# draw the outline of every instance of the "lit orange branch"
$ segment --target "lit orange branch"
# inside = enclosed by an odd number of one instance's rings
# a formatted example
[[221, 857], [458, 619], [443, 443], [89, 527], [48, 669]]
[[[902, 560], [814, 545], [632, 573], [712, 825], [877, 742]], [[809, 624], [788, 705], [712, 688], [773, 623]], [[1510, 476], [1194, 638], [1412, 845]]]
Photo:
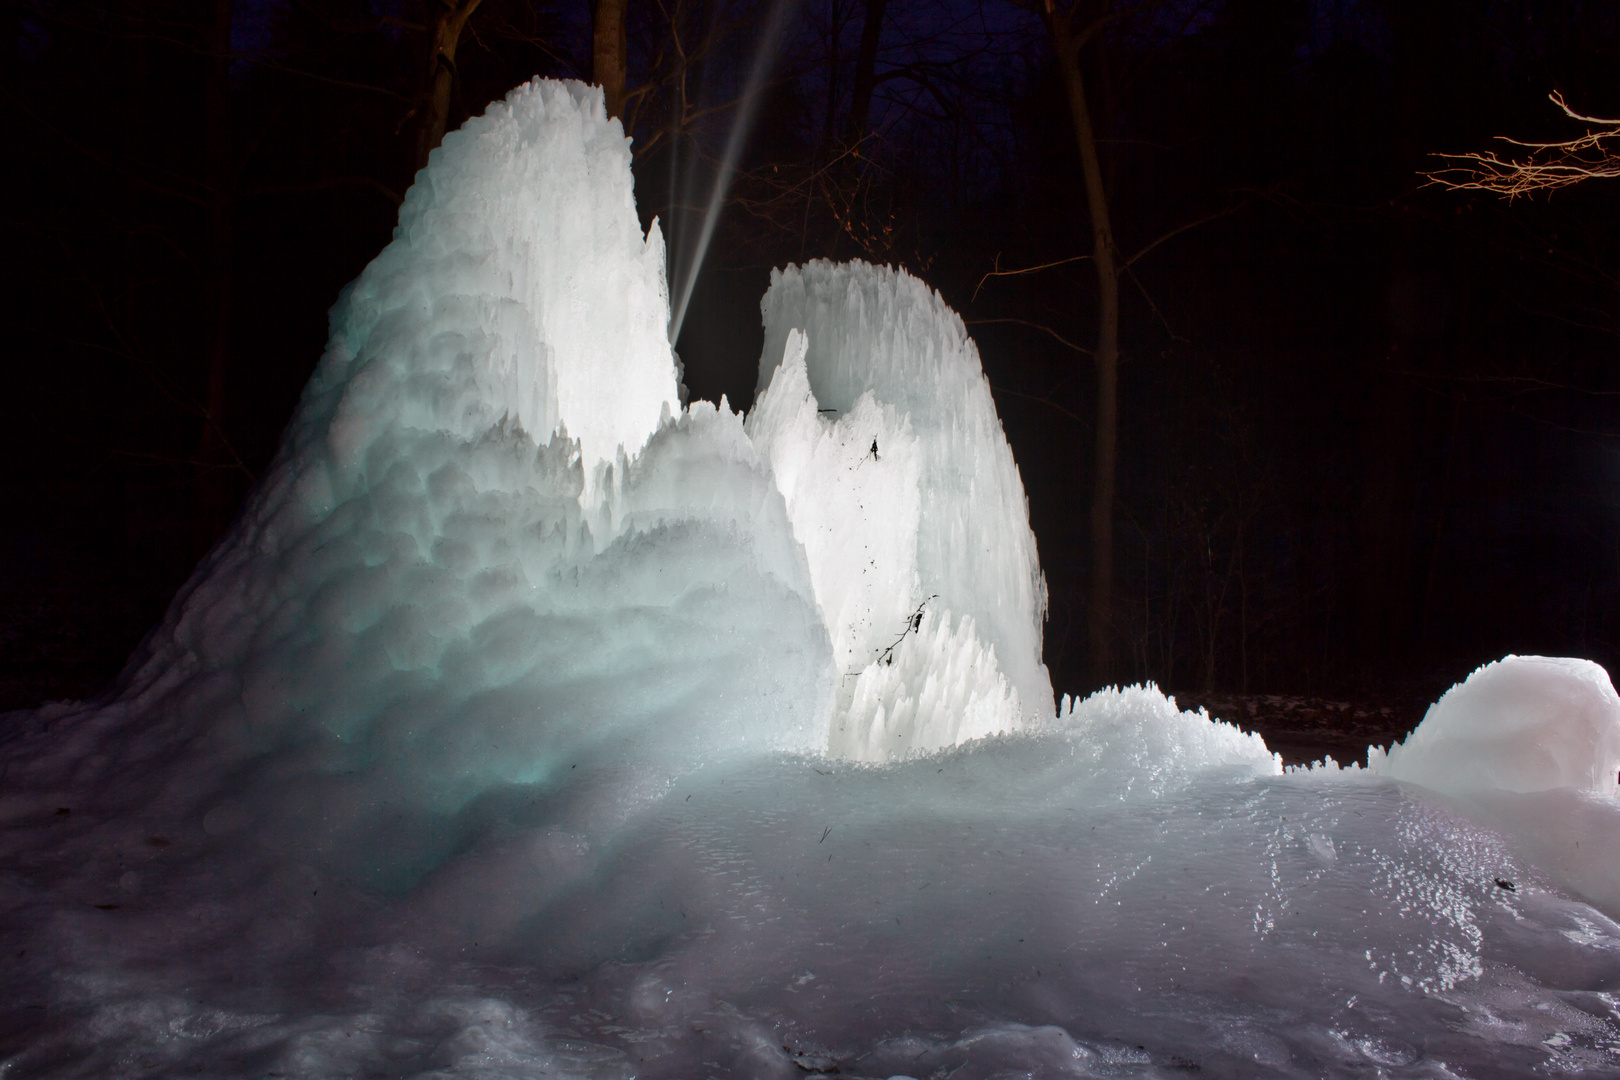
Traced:
[[989, 278], [1003, 276], [1015, 276], [1029, 273], [1078, 261], [1088, 260], [1093, 257], [1089, 255], [1075, 256], [1021, 269], [1004, 271], [999, 268], [999, 252], [994, 261], [995, 269], [985, 275], [981, 279], [973, 294], [973, 300], [977, 300], [977, 295]]
[[1528, 142], [1500, 136], [1499, 140], [1529, 152], [1520, 159], [1504, 158], [1494, 151], [1433, 155], [1455, 163], [1442, 169], [1423, 173], [1432, 183], [1453, 189], [1489, 191], [1509, 198], [1545, 191], [1549, 192], [1590, 179], [1620, 176], [1620, 120], [1586, 116], [1571, 110], [1557, 91], [1548, 96], [1571, 119], [1599, 126], [1578, 138], [1560, 142]]

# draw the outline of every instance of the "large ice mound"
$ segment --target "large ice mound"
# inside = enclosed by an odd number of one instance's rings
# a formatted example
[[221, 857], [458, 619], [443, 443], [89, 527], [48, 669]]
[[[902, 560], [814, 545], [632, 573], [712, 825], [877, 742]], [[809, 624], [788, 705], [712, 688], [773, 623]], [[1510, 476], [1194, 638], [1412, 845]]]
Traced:
[[[780, 280], [815, 281], [819, 300], [798, 320], [829, 339], [816, 362], [871, 385], [849, 417], [820, 418], [806, 380], [802, 332], [796, 364], [803, 395], [766, 392], [747, 425], [723, 403], [679, 407], [658, 225], [641, 234], [631, 192], [629, 143], [593, 89], [536, 80], [447, 138], [407, 197], [393, 240], [333, 307], [331, 338], [269, 472], [233, 530], [198, 570], [129, 671], [119, 700], [59, 725], [60, 741], [26, 766], [38, 777], [109, 778], [158, 760], [172, 764], [106, 790], [129, 806], [160, 796], [175, 815], [206, 817], [219, 835], [250, 827], [295, 833], [320, 820], [320, 858], [406, 890], [455, 843], [453, 820], [471, 804], [513, 784], [568, 791], [585, 760], [651, 787], [727, 752], [796, 751], [883, 760], [1051, 720], [1051, 690], [1038, 654], [1044, 595], [1021, 486], [974, 353], [957, 318], [921, 283], [900, 272], [819, 264]], [[860, 419], [864, 451], [837, 459], [880, 487], [791, 484], [795, 461], [828, 461], [826, 432]], [[839, 336], [828, 305], [858, 296], [868, 337]], [[858, 624], [861, 678], [841, 678], [847, 652]], [[854, 713], [866, 719], [864, 742], [832, 727]], [[904, 391], [907, 378], [930, 383], [930, 394]]]
[[1512, 655], [1483, 666], [1444, 694], [1408, 738], [1384, 751], [1369, 747], [1368, 768], [1375, 773], [1422, 786], [1458, 799], [1474, 814], [1509, 833], [1549, 879], [1616, 915], [1620, 908], [1620, 824], [1616, 811], [1620, 782], [1620, 700], [1605, 668], [1583, 659]]
[[1484, 791], [1533, 792], [1564, 788], [1608, 796], [1620, 794], [1620, 702], [1607, 671], [1589, 660], [1532, 656], [1510, 656], [1486, 665], [1442, 696], [1404, 743], [1397, 742], [1385, 752], [1372, 747], [1368, 765], [1374, 772], [1453, 794], [1469, 794]]
[[[265, 481], [109, 697], [9, 718], [0, 747], [0, 1076], [955, 1077], [1613, 1075], [1620, 1062], [1620, 817], [1612, 791], [1614, 691], [1580, 662], [1511, 660], [1476, 673], [1387, 761], [1415, 784], [1333, 766], [1283, 773], [1263, 742], [1143, 687], [1107, 690], [1054, 712], [1040, 653], [1042, 587], [1019, 482], [970, 340], [937, 295], [901, 271], [820, 263], [780, 272], [767, 299], [761, 396], [746, 422], [723, 403], [676, 407], [657, 232], [636, 230], [625, 137], [593, 89], [537, 81], [445, 141], [408, 199], [395, 240], [334, 307], [332, 340]], [[1456, 762], [1473, 787], [1461, 797], [1436, 795]]]
[[407, 198], [394, 239], [333, 307], [331, 338], [269, 472], [230, 534], [197, 571], [128, 673], [120, 701], [63, 728], [75, 732], [28, 766], [44, 779], [56, 768], [107, 783], [108, 797], [141, 803], [157, 790], [179, 816], [231, 807], [213, 820], [300, 830], [317, 820], [324, 856], [404, 889], [452, 843], [448, 823], [472, 801], [512, 783], [566, 788], [582, 759], [625, 773], [663, 778], [735, 748], [819, 751], [825, 747], [833, 686], [829, 642], [782, 499], [734, 412], [703, 403], [679, 410], [657, 224], [643, 237], [631, 196], [628, 141], [594, 89], [537, 80], [445, 140]]

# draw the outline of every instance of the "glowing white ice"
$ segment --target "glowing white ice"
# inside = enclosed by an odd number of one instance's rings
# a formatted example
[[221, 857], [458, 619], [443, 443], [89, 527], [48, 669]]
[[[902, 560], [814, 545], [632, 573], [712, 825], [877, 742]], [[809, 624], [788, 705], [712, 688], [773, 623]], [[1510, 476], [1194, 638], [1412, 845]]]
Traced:
[[1620, 787], [1620, 701], [1605, 669], [1589, 661], [1561, 658], [1511, 656], [1478, 669], [1467, 681], [1447, 692], [1430, 710], [1423, 724], [1407, 740], [1369, 758], [1373, 771], [1456, 795], [1495, 790], [1523, 793], [1567, 789], [1614, 797]]
[[785, 497], [795, 537], [804, 546], [817, 600], [832, 639], [839, 679], [830, 750], [837, 755], [876, 761], [1038, 725], [1052, 715], [1052, 688], [1040, 654], [1046, 599], [1022, 487], [974, 347], [960, 320], [932, 290], [903, 272], [859, 263], [842, 266], [820, 262], [777, 272], [763, 302], [766, 330], [758, 399], [745, 427]]
[[395, 239], [333, 308], [331, 340], [265, 481], [107, 698], [9, 717], [0, 766], [0, 1075], [807, 1076], [1135, 1076], [1510, 1075], [1611, 1072], [1620, 1064], [1620, 811], [1620, 703], [1602, 670], [1582, 662], [1510, 657], [1451, 692], [1404, 746], [1371, 754], [1372, 769], [1286, 771], [1260, 741], [1140, 686], [1054, 705], [1039, 646], [1045, 596], [1020, 482], [971, 341], [939, 296], [898, 270], [816, 263], [779, 272], [767, 297], [759, 398], [746, 420], [724, 403], [678, 407], [659, 234], [637, 229], [626, 138], [590, 88], [536, 81], [444, 141], [405, 202]]

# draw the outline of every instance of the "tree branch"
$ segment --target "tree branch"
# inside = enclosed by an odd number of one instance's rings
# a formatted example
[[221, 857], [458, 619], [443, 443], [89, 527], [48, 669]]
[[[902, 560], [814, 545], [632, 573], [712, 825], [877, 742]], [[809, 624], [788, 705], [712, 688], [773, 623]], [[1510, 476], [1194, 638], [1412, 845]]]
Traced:
[[1246, 199], [1229, 204], [1223, 209], [1184, 224], [1162, 235], [1125, 260], [1124, 266], [1128, 268], [1157, 247], [1178, 235], [1201, 225], [1236, 212], [1254, 200], [1254, 195]]
[[1497, 140], [1530, 151], [1524, 159], [1505, 158], [1493, 151], [1430, 155], [1458, 163], [1430, 172], [1420, 172], [1431, 184], [1455, 190], [1480, 190], [1512, 198], [1544, 191], [1549, 192], [1591, 179], [1620, 177], [1620, 119], [1607, 119], [1587, 116], [1571, 110], [1559, 92], [1553, 91], [1548, 97], [1570, 118], [1611, 130], [1592, 130], [1575, 139], [1557, 142], [1529, 142], [1498, 135]]
[[1093, 351], [1069, 341], [1050, 327], [1031, 321], [1016, 318], [1006, 317], [969, 320], [964, 320], [964, 325], [973, 325], [1003, 323], [1018, 324], [1039, 330], [1051, 336], [1065, 346], [1075, 351], [1088, 356], [1093, 355]]
[[1088, 255], [1075, 256], [1035, 266], [1014, 270], [1003, 271], [999, 269], [999, 253], [995, 263], [996, 268], [982, 277], [980, 281], [976, 287], [970, 302], [976, 301], [979, 292], [990, 277], [1003, 276], [1017, 276], [1078, 261], [1090, 260], [1094, 256]]

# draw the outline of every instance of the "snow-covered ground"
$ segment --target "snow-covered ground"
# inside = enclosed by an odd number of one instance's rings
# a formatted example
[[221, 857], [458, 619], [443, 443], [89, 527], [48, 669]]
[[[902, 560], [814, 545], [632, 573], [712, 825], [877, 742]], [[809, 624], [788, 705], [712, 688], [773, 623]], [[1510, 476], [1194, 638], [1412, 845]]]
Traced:
[[680, 402], [659, 236], [636, 225], [626, 139], [587, 87], [536, 81], [447, 139], [406, 200], [394, 241], [338, 301], [329, 344], [267, 478], [107, 698], [13, 717], [0, 762], [0, 1076], [1183, 1076], [1494, 1076], [1620, 1073], [1620, 771], [1620, 701], [1603, 670], [1580, 661], [1508, 657], [1445, 696], [1404, 745], [1370, 753], [1371, 769], [1287, 771], [1262, 741], [1141, 687], [1056, 702], [1040, 654], [1045, 595], [1018, 474], [963, 324], [925, 285], [896, 270], [814, 263], [774, 275], [755, 408]]

